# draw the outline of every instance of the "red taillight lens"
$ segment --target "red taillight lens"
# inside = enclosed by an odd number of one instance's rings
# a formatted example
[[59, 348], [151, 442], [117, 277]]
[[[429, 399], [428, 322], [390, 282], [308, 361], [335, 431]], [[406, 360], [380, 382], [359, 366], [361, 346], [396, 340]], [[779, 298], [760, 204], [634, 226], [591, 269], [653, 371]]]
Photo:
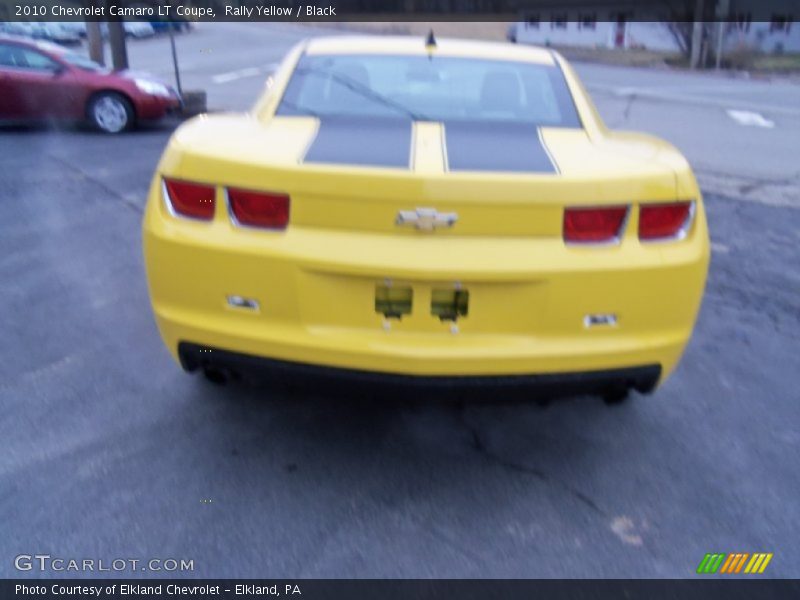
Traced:
[[681, 202], [676, 203], [651, 205], [641, 205], [639, 216], [639, 237], [643, 240], [651, 240], [677, 237], [688, 223], [692, 207], [692, 202]]
[[625, 205], [616, 207], [595, 207], [566, 208], [564, 214], [564, 240], [568, 242], [599, 243], [612, 241], [620, 236], [622, 227], [628, 209]]
[[176, 214], [188, 217], [205, 220], [210, 220], [214, 217], [215, 201], [215, 186], [168, 179], [164, 178], [164, 182], [168, 193], [168, 200]]
[[288, 226], [290, 200], [288, 195], [276, 193], [259, 192], [229, 188], [227, 192], [231, 210], [237, 222], [243, 225], [275, 229], [284, 229]]

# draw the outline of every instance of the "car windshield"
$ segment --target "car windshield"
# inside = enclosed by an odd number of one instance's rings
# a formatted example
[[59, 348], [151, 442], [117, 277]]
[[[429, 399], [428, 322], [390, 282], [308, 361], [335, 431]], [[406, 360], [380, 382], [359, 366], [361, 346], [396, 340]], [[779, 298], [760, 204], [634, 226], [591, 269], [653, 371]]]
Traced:
[[105, 72], [109, 70], [88, 58], [71, 52], [67, 52], [60, 55], [62, 59], [69, 63], [71, 65], [87, 71], [98, 72]]
[[320, 117], [342, 115], [381, 116], [407, 116], [416, 120], [464, 120], [517, 122], [551, 126], [580, 127], [580, 122], [563, 74], [558, 66], [515, 61], [482, 60], [469, 58], [377, 55], [333, 55], [329, 56], [305, 56], [298, 63], [277, 111], [280, 115], [311, 115]]

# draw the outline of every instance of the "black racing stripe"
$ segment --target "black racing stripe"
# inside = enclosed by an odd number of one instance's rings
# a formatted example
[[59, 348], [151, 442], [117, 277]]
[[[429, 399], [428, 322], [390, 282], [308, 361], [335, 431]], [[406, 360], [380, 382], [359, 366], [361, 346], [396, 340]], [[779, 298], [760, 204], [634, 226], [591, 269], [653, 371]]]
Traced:
[[326, 116], [321, 118], [318, 132], [306, 154], [304, 162], [309, 163], [344, 164], [361, 166], [409, 168], [412, 136], [412, 123], [410, 119], [339, 116], [332, 117]]
[[538, 128], [535, 124], [495, 122], [446, 121], [444, 125], [448, 167], [452, 171], [489, 171], [553, 173], [557, 171], [540, 138]]

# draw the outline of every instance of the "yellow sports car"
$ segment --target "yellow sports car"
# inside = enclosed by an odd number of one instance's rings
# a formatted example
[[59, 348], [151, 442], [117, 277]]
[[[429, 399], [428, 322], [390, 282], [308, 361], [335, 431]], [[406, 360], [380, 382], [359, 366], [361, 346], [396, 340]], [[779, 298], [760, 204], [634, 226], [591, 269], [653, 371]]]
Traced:
[[648, 135], [607, 130], [567, 61], [549, 49], [506, 44], [400, 37], [355, 37], [316, 38], [299, 44], [287, 55], [250, 114], [201, 116], [180, 126], [169, 142], [152, 181], [143, 227], [144, 251], [153, 310], [165, 344], [186, 370], [202, 370], [215, 378], [251, 363], [397, 382], [449, 383], [461, 381], [543, 386], [550, 393], [594, 392], [619, 400], [631, 389], [649, 393], [673, 371], [691, 334], [702, 297], [709, 259], [707, 224], [701, 196], [689, 164], [673, 146]]

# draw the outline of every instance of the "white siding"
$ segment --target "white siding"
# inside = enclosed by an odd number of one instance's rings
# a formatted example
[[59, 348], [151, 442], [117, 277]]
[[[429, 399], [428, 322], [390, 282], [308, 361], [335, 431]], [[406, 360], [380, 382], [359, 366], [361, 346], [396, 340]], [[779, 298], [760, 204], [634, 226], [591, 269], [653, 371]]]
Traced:
[[[626, 22], [621, 30], [616, 22], [597, 21], [593, 28], [574, 21], [558, 24], [554, 22], [541, 20], [537, 25], [526, 22], [517, 23], [517, 42], [541, 45], [555, 45], [585, 47], [604, 47], [611, 48], [618, 46], [629, 48], [642, 48], [660, 51], [677, 51], [678, 47], [665, 24], [656, 22]], [[621, 34], [618, 40], [618, 30]]]

